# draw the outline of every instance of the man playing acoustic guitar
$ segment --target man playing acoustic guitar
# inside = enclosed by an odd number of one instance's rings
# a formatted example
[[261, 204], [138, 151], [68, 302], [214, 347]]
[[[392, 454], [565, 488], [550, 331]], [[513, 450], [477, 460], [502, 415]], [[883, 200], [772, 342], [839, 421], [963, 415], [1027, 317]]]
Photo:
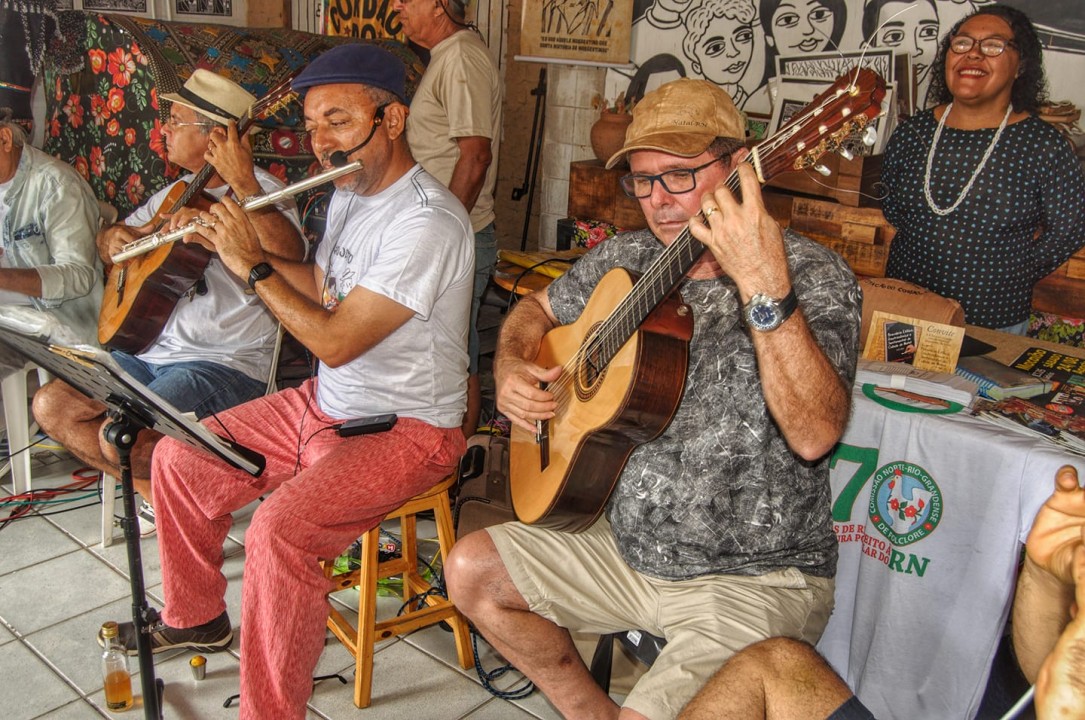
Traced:
[[[563, 369], [533, 363], [548, 331], [574, 322], [597, 301], [593, 291], [610, 269], [622, 266], [653, 282], [664, 247], [680, 244], [685, 228], [707, 248], [677, 286], [693, 320], [687, 370], [682, 353], [675, 363], [680, 374], [677, 409], [663, 433], [633, 450], [600, 519], [581, 533], [567, 533], [513, 522], [474, 533], [458, 542], [447, 564], [449, 595], [498, 651], [533, 681], [566, 718], [673, 718], [727, 657], [759, 639], [782, 635], [816, 642], [831, 612], [837, 549], [831, 523], [827, 454], [844, 431], [857, 352], [861, 298], [855, 278], [840, 256], [778, 225], [765, 210], [755, 172], [745, 159], [743, 118], [727, 94], [706, 80], [680, 79], [646, 95], [635, 108], [624, 146], [608, 163], [609, 168], [628, 155], [631, 173], [622, 178], [623, 190], [640, 201], [649, 229], [621, 234], [597, 246], [543, 292], [524, 298], [509, 315], [500, 334], [495, 364], [498, 406], [517, 426], [533, 434], [569, 407], [555, 402], [552, 389]], [[640, 628], [668, 640], [661, 654], [619, 707], [593, 681], [572, 643], [570, 632], [608, 633]], [[723, 182], [737, 165], [741, 201]]]
[[[277, 322], [247, 285], [247, 279], [235, 276], [214, 256], [202, 276], [172, 309], [160, 334], [142, 351], [132, 354], [115, 350], [111, 354], [124, 370], [180, 410], [202, 418], [264, 394], [277, 330]], [[239, 198], [283, 188], [282, 182], [254, 164], [248, 143], [238, 136], [236, 122], [257, 100], [241, 86], [210, 71], [197, 68], [179, 93], [162, 95], [171, 104], [169, 120], [162, 129], [169, 161], [195, 174], [209, 162], [215, 170], [204, 191], [216, 200], [231, 192]], [[53, 381], [34, 395], [33, 412], [43, 430], [84, 462], [105, 473], [119, 476], [115, 449], [100, 436], [107, 408], [61, 381]], [[97, 240], [100, 256], [106, 262], [126, 244], [151, 232], [170, 207], [165, 201], [177, 184], [193, 180], [192, 173], [160, 190], [124, 221], [100, 230]], [[266, 252], [291, 260], [302, 260], [306, 250], [292, 199], [252, 214]], [[139, 512], [143, 534], [153, 531], [153, 511], [150, 505], [150, 455], [159, 434], [149, 431], [141, 433], [132, 454], [134, 485], [145, 501]], [[197, 210], [185, 206], [169, 219], [174, 227], [187, 223]], [[137, 306], [133, 313], [150, 312]]]

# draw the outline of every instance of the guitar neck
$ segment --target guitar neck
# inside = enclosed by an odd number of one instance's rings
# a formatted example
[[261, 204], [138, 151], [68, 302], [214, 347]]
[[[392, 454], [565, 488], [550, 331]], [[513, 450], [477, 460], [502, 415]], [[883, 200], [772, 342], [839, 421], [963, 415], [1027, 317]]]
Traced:
[[[637, 281], [633, 289], [615, 308], [596, 335], [601, 366], [606, 365], [662, 301], [671, 294], [706, 250], [705, 246], [694, 237], [687, 225]], [[736, 197], [740, 196], [737, 166], [724, 183]], [[756, 155], [750, 154], [744, 161], [752, 162]]]
[[[172, 213], [188, 205], [197, 194], [203, 191], [216, 171], [213, 165], [206, 162], [189, 184], [184, 192], [173, 205], [169, 212]], [[242, 138], [255, 121], [250, 109], [238, 121], [238, 136]]]

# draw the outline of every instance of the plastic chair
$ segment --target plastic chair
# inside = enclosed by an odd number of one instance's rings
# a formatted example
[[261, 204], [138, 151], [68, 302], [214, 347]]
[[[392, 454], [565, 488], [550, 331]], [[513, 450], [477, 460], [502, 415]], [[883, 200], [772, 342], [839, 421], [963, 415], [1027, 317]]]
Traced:
[[[11, 374], [0, 382], [9, 453], [5, 472], [10, 468], [13, 484], [13, 490], [16, 495], [31, 491], [31, 453], [29, 447], [30, 439], [38, 430], [37, 423], [31, 421], [29, 411], [26, 373], [36, 371], [38, 375], [39, 384], [44, 384], [51, 379], [49, 373], [29, 361], [23, 368]], [[17, 453], [14, 457], [10, 453]]]
[[380, 621], [376, 621], [377, 579], [393, 576], [402, 576], [404, 601], [432, 589], [431, 582], [422, 577], [418, 565], [416, 515], [426, 511], [433, 511], [442, 558], [447, 558], [455, 538], [448, 492], [457, 480], [454, 473], [429, 490], [413, 498], [387, 515], [386, 519], [399, 519], [402, 536], [401, 557], [380, 562], [378, 554], [380, 525], [362, 535], [360, 567], [349, 573], [333, 576], [334, 562], [324, 562], [324, 572], [331, 585], [329, 593], [359, 586], [358, 626], [354, 627], [348, 619], [333, 606], [329, 614], [328, 627], [356, 659], [354, 703], [359, 708], [369, 707], [371, 700], [374, 646], [376, 642], [444, 621], [453, 628], [459, 664], [466, 669], [472, 667], [474, 662], [469, 629], [465, 620], [449, 599], [430, 594], [425, 596], [424, 607], [418, 608], [413, 601], [400, 616]]

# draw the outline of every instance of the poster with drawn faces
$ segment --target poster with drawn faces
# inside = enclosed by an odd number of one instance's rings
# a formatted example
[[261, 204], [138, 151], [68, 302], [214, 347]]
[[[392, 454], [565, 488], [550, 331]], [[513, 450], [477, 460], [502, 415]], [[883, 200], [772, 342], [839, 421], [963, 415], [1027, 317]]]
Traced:
[[925, 97], [941, 35], [969, 13], [995, 0], [635, 0], [631, 47], [632, 70], [609, 70], [605, 92], [610, 99], [621, 92], [634, 97], [678, 77], [701, 77], [717, 83], [731, 94], [739, 108], [747, 112], [767, 114], [771, 111], [767, 82], [774, 75], [776, 57], [860, 50], [867, 46], [909, 55], [916, 70], [920, 100]]

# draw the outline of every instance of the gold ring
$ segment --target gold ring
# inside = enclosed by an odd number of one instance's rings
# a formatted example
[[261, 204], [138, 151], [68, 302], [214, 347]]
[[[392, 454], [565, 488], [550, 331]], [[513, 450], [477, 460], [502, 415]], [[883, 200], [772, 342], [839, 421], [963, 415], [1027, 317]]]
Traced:
[[720, 209], [716, 206], [713, 206], [706, 210], [705, 210], [703, 214], [706, 221], [715, 213]]

